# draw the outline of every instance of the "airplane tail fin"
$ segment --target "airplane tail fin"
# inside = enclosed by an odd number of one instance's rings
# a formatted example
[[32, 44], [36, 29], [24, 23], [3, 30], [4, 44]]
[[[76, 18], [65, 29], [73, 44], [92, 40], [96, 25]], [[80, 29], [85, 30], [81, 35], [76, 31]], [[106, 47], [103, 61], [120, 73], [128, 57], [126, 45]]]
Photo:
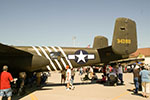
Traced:
[[94, 39], [93, 48], [95, 49], [99, 49], [103, 48], [108, 47], [108, 39], [106, 37], [102, 36], [96, 36]]
[[112, 43], [112, 49], [115, 54], [124, 55], [128, 55], [136, 51], [137, 49], [137, 39], [136, 30], [136, 26], [135, 22], [130, 19], [126, 18], [118, 18], [116, 21], [114, 31]]

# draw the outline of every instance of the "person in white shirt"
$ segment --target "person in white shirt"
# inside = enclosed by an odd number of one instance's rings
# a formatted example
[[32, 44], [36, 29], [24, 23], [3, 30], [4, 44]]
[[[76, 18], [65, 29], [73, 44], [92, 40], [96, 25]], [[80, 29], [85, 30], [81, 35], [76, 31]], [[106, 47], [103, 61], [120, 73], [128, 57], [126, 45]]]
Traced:
[[66, 69], [67, 69], [66, 74], [66, 78], [67, 88], [65, 89], [69, 90], [69, 88], [71, 81], [71, 70], [69, 66], [67, 64]]
[[118, 72], [117, 70], [118, 74], [118, 77], [121, 82], [122, 85], [123, 83], [123, 72], [121, 64], [119, 64], [118, 67]]

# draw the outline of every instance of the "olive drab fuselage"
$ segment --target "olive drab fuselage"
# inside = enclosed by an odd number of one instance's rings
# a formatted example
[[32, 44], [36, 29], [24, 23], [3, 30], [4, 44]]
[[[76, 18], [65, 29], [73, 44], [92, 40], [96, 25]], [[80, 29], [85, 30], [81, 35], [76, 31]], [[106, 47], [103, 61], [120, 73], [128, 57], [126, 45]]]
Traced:
[[94, 40], [93, 47], [91, 48], [81, 48], [73, 47], [43, 46], [10, 46], [3, 44], [0, 43], [0, 66], [7, 65], [9, 66], [9, 71], [15, 74], [19, 72], [25, 72], [46, 71], [55, 71], [64, 70], [67, 64], [68, 65], [72, 68], [75, 68], [83, 66], [93, 66], [102, 63], [106, 64], [112, 61], [128, 58], [130, 54], [136, 51], [137, 49], [137, 41], [136, 30], [136, 26], [135, 22], [130, 19], [126, 18], [117, 18], [115, 24], [114, 32], [113, 34], [112, 45], [108, 46], [108, 40], [106, 37], [102, 36], [96, 36]]

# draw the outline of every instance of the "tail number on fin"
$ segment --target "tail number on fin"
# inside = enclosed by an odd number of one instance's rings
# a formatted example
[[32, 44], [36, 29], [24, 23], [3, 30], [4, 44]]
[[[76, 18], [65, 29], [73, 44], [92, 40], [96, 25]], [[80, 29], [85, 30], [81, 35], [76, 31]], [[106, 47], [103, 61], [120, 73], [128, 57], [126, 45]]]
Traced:
[[131, 44], [131, 39], [117, 39], [117, 43], [120, 44]]

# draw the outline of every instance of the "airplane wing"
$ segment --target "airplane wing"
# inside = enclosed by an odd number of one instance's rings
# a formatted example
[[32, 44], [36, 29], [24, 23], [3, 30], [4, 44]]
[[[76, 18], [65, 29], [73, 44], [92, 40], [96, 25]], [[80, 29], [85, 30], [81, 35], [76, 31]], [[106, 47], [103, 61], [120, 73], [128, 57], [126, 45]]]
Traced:
[[125, 63], [132, 64], [137, 62], [141, 62], [145, 60], [144, 58], [130, 58], [126, 59], [119, 60], [113, 61], [111, 61], [110, 64], [121, 63]]
[[34, 54], [33, 54], [29, 52], [17, 49], [15, 47], [6, 45], [0, 43], [0, 66], [7, 65], [9, 66], [9, 71], [11, 72], [15, 72], [13, 73], [17, 72], [24, 71], [32, 72], [38, 70], [39, 70], [49, 64], [49, 60], [44, 57]]
[[107, 63], [111, 64], [122, 63], [133, 63], [140, 62], [146, 60], [143, 58], [129, 58], [129, 55], [123, 56], [125, 55], [121, 55], [114, 53], [111, 46], [107, 47], [99, 49], [98, 48], [98, 52], [100, 56], [101, 63]]
[[31, 53], [20, 50], [15, 48], [11, 46], [5, 45], [1, 43], [0, 44], [0, 56], [20, 56], [18, 55], [25, 56], [33, 56]]

